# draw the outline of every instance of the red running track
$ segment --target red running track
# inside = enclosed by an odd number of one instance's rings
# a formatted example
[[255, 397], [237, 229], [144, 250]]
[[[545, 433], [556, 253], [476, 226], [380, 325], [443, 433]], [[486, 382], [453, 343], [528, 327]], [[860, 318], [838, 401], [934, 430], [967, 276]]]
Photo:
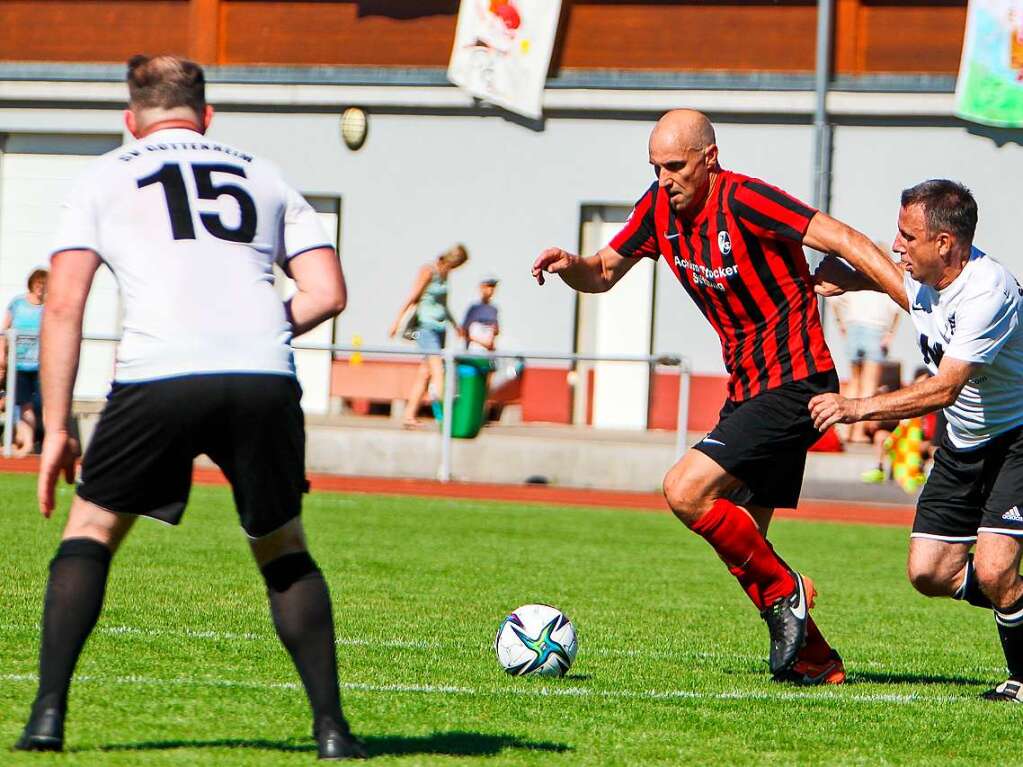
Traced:
[[[430, 480], [309, 474], [311, 488], [316, 491], [469, 499], [555, 505], [621, 508], [651, 511], [668, 511], [665, 501], [659, 493], [593, 490], [539, 485], [515, 485], [454, 482], [446, 483]], [[804, 500], [797, 510], [779, 510], [775, 516], [782, 518], [907, 527], [912, 523], [914, 508], [910, 506], [811, 500]], [[35, 473], [38, 469], [38, 456], [19, 459], [0, 459], [0, 472], [17, 473]], [[227, 481], [219, 469], [195, 467], [193, 480], [200, 485], [224, 485]]]

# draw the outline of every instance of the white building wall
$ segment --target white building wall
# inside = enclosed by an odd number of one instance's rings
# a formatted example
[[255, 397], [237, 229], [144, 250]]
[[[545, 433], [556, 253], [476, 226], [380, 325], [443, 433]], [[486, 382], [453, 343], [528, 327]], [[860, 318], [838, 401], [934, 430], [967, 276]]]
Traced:
[[[340, 321], [336, 338], [344, 344], [358, 335], [366, 345], [389, 342], [385, 336], [418, 266], [459, 240], [469, 247], [471, 261], [452, 275], [450, 305], [458, 317], [474, 299], [478, 277], [493, 272], [502, 279], [495, 302], [500, 306], [503, 348], [568, 351], [573, 347], [575, 297], [557, 281], [539, 289], [529, 275], [529, 265], [543, 246], [579, 247], [581, 206], [592, 204], [631, 205], [652, 179], [645, 148], [653, 117], [650, 113], [622, 113], [617, 120], [579, 110], [568, 116], [550, 116], [540, 132], [493, 114], [481, 115], [456, 106], [425, 115], [393, 106], [369, 114], [369, 139], [358, 153], [345, 148], [338, 133], [341, 108], [305, 105], [296, 113], [282, 99], [271, 106], [219, 111], [209, 135], [275, 160], [302, 193], [341, 198], [341, 250], [350, 290], [349, 306]], [[835, 129], [833, 207], [835, 214], [872, 235], [892, 237], [900, 189], [925, 177], [946, 175], [965, 181], [976, 192], [982, 212], [978, 243], [1023, 274], [1023, 254], [1014, 243], [1023, 157], [1018, 134], [995, 133], [1005, 144], [943, 118], [916, 117], [913, 127], [865, 116], [869, 126], [840, 126]], [[715, 115], [724, 166], [760, 177], [804, 199], [810, 198], [812, 129], [801, 114], [781, 114], [745, 109], [737, 96]], [[699, 373], [723, 373], [718, 340], [661, 263], [656, 294], [655, 351], [686, 353]], [[39, 107], [0, 105], [0, 133], [24, 131], [118, 133], [122, 121], [119, 108], [72, 109], [42, 102]], [[896, 351], [912, 369], [918, 359], [905, 321]], [[41, 261], [46, 254], [11, 253], [0, 250], [0, 277], [10, 259]], [[840, 343], [832, 343], [843, 375], [848, 371]]]
[[[502, 278], [495, 301], [501, 309], [501, 345], [506, 348], [570, 351], [573, 343], [574, 296], [556, 281], [538, 289], [528, 271], [533, 258], [547, 245], [578, 250], [581, 206], [596, 203], [632, 205], [652, 181], [646, 146], [653, 119], [548, 119], [544, 132], [535, 132], [499, 117], [371, 115], [369, 137], [363, 149], [351, 153], [339, 142], [337, 115], [279, 115], [222, 113], [211, 134], [278, 160], [294, 183], [305, 192], [339, 194], [343, 200], [343, 258], [351, 289], [350, 301], [339, 327], [338, 342], [348, 342], [357, 334], [367, 345], [386, 342], [386, 333], [419, 265], [458, 240], [468, 245], [470, 263], [452, 275], [450, 304], [458, 317], [474, 298], [477, 278], [492, 271]], [[808, 126], [722, 122], [718, 127], [723, 160], [728, 167], [763, 177], [805, 199], [812, 179], [808, 148], [813, 134]], [[723, 372], [718, 340], [663, 264], [658, 278], [655, 352], [685, 352], [700, 372]]]

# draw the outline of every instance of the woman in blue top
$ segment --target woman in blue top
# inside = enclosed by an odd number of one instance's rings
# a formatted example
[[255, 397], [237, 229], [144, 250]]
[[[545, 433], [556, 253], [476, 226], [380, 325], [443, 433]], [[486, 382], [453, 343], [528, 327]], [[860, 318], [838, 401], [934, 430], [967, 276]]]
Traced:
[[[16, 455], [23, 456], [28, 454], [34, 445], [37, 420], [37, 410], [41, 404], [41, 394], [39, 384], [39, 337], [48, 276], [48, 270], [36, 269], [30, 274], [27, 284], [29, 292], [12, 300], [7, 309], [2, 326], [3, 332], [12, 329], [29, 334], [18, 338], [15, 351], [16, 367], [16, 382], [13, 405], [21, 410], [15, 433]], [[8, 357], [6, 336], [0, 336], [0, 381], [6, 382]]]
[[[441, 254], [436, 260], [421, 267], [413, 287], [390, 329], [390, 337], [397, 335], [407, 315], [414, 307], [415, 315], [413, 337], [420, 349], [427, 351], [438, 351], [444, 348], [446, 323], [451, 322], [461, 336], [462, 330], [447, 309], [448, 286], [447, 279], [449, 272], [468, 261], [468, 253], [464, 245], [458, 244]], [[413, 428], [419, 424], [416, 417], [422, 400], [432, 380], [438, 397], [442, 397], [443, 383], [443, 362], [440, 356], [433, 355], [423, 358], [407, 399], [403, 420], [405, 428]]]

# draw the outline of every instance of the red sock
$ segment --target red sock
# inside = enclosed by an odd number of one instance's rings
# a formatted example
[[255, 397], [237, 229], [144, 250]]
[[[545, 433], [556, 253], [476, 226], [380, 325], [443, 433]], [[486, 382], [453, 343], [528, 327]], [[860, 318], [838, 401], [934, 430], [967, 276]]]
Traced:
[[727, 500], [717, 499], [709, 511], [698, 520], [691, 529], [706, 539], [729, 568], [740, 569], [758, 589], [762, 601], [768, 605], [792, 592], [795, 585], [788, 569], [769, 545], [751, 516], [744, 510]]

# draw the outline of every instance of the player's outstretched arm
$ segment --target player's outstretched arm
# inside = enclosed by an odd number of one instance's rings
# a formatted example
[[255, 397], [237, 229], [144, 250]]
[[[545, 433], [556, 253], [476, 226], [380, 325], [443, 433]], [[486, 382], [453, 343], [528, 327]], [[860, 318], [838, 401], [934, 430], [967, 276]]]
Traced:
[[585, 257], [578, 256], [559, 248], [549, 248], [543, 251], [534, 262], [531, 271], [532, 275], [541, 286], [545, 283], [545, 274], [557, 274], [568, 285], [579, 292], [592, 293], [606, 292], [623, 277], [638, 259], [626, 258], [610, 247], [605, 247], [593, 256]]
[[78, 368], [85, 305], [94, 276], [101, 262], [97, 254], [88, 250], [59, 251], [52, 258], [47, 290], [47, 300], [40, 331], [40, 376], [42, 399], [47, 404], [43, 410], [44, 438], [37, 487], [39, 509], [44, 517], [49, 517], [55, 505], [55, 487], [59, 474], [63, 472], [68, 483], [74, 482], [74, 460], [77, 449], [68, 432], [74, 382]]
[[816, 293], [824, 297], [834, 297], [849, 292], [862, 291], [866, 290], [881, 292], [885, 292], [863, 274], [853, 269], [840, 259], [831, 255], [826, 255], [822, 260], [813, 275], [814, 288]]
[[340, 261], [336, 251], [328, 246], [307, 251], [291, 259], [288, 263], [290, 274], [296, 285], [297, 291], [286, 303], [286, 311], [292, 326], [293, 338], [314, 328], [324, 321], [340, 314], [345, 308], [347, 301], [346, 285]]
[[818, 395], [810, 400], [809, 407], [816, 428], [822, 432], [834, 424], [871, 420], [898, 420], [922, 415], [952, 405], [967, 382], [984, 365], [964, 361], [945, 355], [935, 376], [895, 391], [861, 399], [848, 399], [836, 394]]
[[908, 311], [908, 303], [902, 270], [865, 235], [840, 221], [822, 212], [817, 212], [811, 221], [803, 241], [805, 245], [825, 253], [834, 254], [844, 259], [857, 271], [864, 275], [869, 282], [887, 294], [901, 307]]

